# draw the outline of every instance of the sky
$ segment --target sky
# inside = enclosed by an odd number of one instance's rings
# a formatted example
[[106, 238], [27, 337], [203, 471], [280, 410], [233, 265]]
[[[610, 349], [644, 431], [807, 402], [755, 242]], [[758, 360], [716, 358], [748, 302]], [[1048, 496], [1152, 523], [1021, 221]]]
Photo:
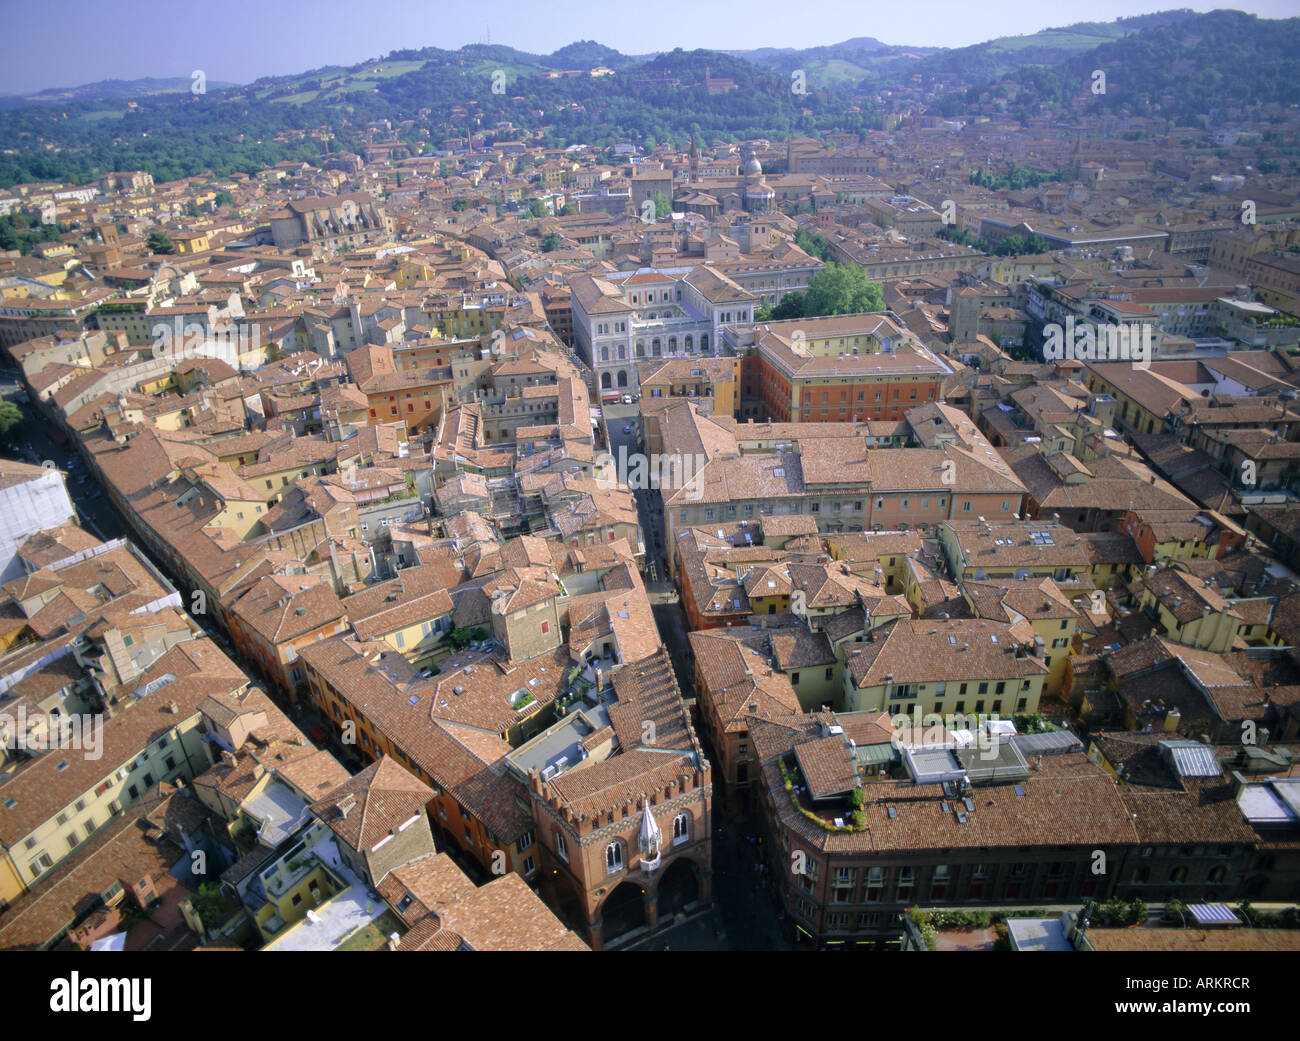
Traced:
[[918, 0], [908, 3], [850, 0], [817, 0], [793, 6], [808, 15], [791, 20], [789, 0], [659, 0], [650, 12], [638, 12], [639, 4], [626, 4], [627, 17], [611, 17], [619, 5], [591, 0], [494, 0], [488, 3], [447, 3], [443, 0], [286, 1], [226, 0], [219, 4], [191, 4], [168, 0], [64, 0], [51, 4], [3, 0], [6, 58], [0, 66], [0, 95], [116, 79], [190, 76], [201, 69], [209, 82], [247, 83], [262, 76], [298, 73], [326, 65], [360, 63], [398, 49], [435, 46], [453, 50], [468, 43], [496, 42], [534, 53], [548, 53], [578, 39], [591, 39], [631, 55], [680, 48], [743, 49], [824, 45], [868, 35], [889, 44], [955, 47], [1082, 21], [1106, 21], [1153, 11], [1188, 7], [1203, 11], [1232, 6], [1268, 18], [1300, 16], [1300, 0], [1257, 0], [1198, 3], [1194, 0], [1096, 0], [1062, 9], [1036, 0], [1001, 0], [996, 4], [976, 4], [966, 0]]

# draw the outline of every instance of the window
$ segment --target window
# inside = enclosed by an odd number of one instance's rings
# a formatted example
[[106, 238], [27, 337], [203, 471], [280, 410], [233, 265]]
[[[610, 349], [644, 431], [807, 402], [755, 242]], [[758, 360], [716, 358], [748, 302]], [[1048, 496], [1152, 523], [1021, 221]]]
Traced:
[[673, 845], [679, 845], [689, 840], [690, 836], [690, 822], [689, 815], [684, 812], [677, 815], [673, 821]]
[[897, 886], [899, 899], [902, 900], [909, 897], [911, 889], [914, 883], [914, 870], [910, 867], [900, 868]]
[[856, 879], [855, 869], [848, 867], [838, 867], [833, 880], [833, 889], [832, 898], [833, 902], [844, 903], [851, 902], [853, 895], [853, 889]]
[[528, 830], [516, 841], [516, 848], [518, 852], [522, 853], [533, 845], [534, 841], [534, 834], [532, 830]]
[[565, 837], [562, 832], [556, 831], [556, 854], [567, 864], [569, 859]]
[[950, 876], [949, 867], [946, 865], [937, 865], [934, 869], [932, 880], [931, 900], [941, 900], [945, 895]]
[[607, 869], [607, 873], [611, 875], [615, 874], [623, 870], [624, 864], [623, 859], [622, 844], [617, 841], [610, 843], [606, 848], [605, 853]]
[[536, 873], [536, 867], [533, 856], [526, 857], [523, 863], [524, 875], [529, 877]]

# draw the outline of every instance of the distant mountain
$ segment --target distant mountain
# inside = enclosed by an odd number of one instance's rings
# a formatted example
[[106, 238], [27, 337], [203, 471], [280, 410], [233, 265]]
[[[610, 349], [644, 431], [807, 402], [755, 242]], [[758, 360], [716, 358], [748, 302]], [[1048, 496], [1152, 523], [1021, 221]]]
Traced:
[[[406, 49], [350, 66], [329, 66], [238, 86], [208, 82], [206, 95], [192, 96], [189, 79], [112, 81], [0, 100], [0, 188], [33, 179], [86, 183], [110, 169], [146, 169], [161, 181], [200, 173], [252, 172], [281, 160], [318, 158], [323, 151], [358, 150], [380, 132], [426, 153], [472, 129], [491, 140], [528, 139], [556, 148], [580, 141], [602, 149], [624, 142], [684, 144], [694, 132], [705, 145], [748, 138], [863, 131], [881, 127], [888, 115], [918, 110], [941, 115], [1001, 111], [1020, 117], [1080, 110], [1189, 120], [1228, 110], [1276, 112], [1266, 106], [1300, 104], [1300, 80], [1293, 74], [1300, 47], [1300, 19], [1266, 20], [1229, 10], [1203, 14], [1180, 10], [1105, 23], [1083, 23], [953, 50], [895, 46], [862, 35], [821, 47], [719, 51], [698, 49], [629, 56], [591, 40], [576, 41], [544, 56], [501, 45]], [[1091, 72], [1107, 70], [1108, 91], [1094, 96], [1086, 88]], [[615, 69], [614, 76], [562, 75], [599, 66]], [[49, 118], [52, 103], [58, 103], [60, 119]]]
[[[937, 101], [933, 110], [946, 115], [957, 114], [982, 101], [1003, 99], [1013, 115], [1060, 114], [1081, 109], [1121, 116], [1156, 116], [1187, 125], [1231, 108], [1258, 114], [1263, 107], [1300, 105], [1300, 81], [1294, 76], [1300, 48], [1300, 19], [1267, 20], [1237, 11], [1218, 11], [1202, 14], [1178, 11], [1121, 22], [1118, 27], [1127, 30], [1116, 39], [1060, 60], [1029, 63], [1023, 60], [1024, 53], [1042, 60], [1051, 48], [1037, 47], [1022, 53], [1022, 61], [977, 81], [969, 88], [948, 93]], [[1095, 70], [1106, 72], [1105, 92], [1093, 93], [1090, 87]], [[926, 74], [954, 59], [955, 51], [926, 63]], [[983, 67], [987, 52], [980, 58], [961, 65], [963, 76]]]
[[777, 69], [788, 76], [796, 70], [801, 70], [811, 88], [856, 86], [869, 88], [894, 78], [908, 75], [920, 57], [943, 52], [941, 48], [892, 46], [871, 37], [857, 37], [835, 44], [802, 49], [788, 48], [763, 48], [755, 50], [725, 52], [731, 55], [761, 65]]
[[[989, 81], [1021, 68], [1054, 65], [1141, 30], [1140, 18], [1128, 21], [1121, 20], [1111, 23], [1083, 22], [1059, 28], [1052, 28], [1028, 35], [998, 38], [974, 45], [945, 51], [926, 60], [918, 69], [925, 77], [966, 84]], [[1169, 12], [1171, 16], [1192, 15], [1188, 12]]]
[[[161, 94], [190, 93], [193, 81], [186, 77], [158, 78], [149, 77], [131, 80], [108, 79], [100, 82], [67, 88], [52, 88], [24, 95], [5, 94], [0, 96], [0, 108], [12, 108], [25, 105], [44, 104], [58, 104], [73, 101], [91, 102], [128, 99], [145, 96]], [[209, 80], [205, 85], [208, 90], [224, 89], [235, 85], [227, 82]]]
[[545, 59], [553, 69], [570, 69], [604, 67], [619, 69], [637, 63], [637, 59], [593, 41], [582, 40], [572, 43], [555, 51]]

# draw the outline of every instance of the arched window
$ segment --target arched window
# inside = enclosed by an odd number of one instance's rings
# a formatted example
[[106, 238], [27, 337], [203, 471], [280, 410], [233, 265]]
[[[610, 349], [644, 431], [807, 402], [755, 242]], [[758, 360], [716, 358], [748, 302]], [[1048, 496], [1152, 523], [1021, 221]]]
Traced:
[[645, 358], [644, 346], [643, 342], [638, 341], [636, 348], [636, 358]]
[[555, 832], [556, 844], [556, 851], [558, 856], [567, 863], [569, 858], [568, 857], [567, 845], [564, 834], [558, 830]]
[[661, 340], [657, 337], [652, 340], [652, 352], [653, 356], [657, 357], [661, 355]]
[[1211, 883], [1219, 883], [1224, 880], [1226, 873], [1226, 868], [1221, 865], [1215, 867], [1209, 872], [1208, 879]]
[[1173, 869], [1170, 876], [1170, 881], [1176, 883], [1181, 883], [1185, 881], [1187, 876], [1187, 870], [1185, 866], [1180, 866]]
[[702, 333], [700, 339], [700, 348], [703, 352], [709, 350], [708, 333]]
[[626, 351], [624, 346], [620, 345], [617, 352], [618, 360], [625, 360], [626, 356]]
[[668, 342], [668, 347], [670, 354], [675, 354], [677, 351], [677, 336], [670, 336]]
[[611, 375], [608, 371], [601, 373], [601, 383], [602, 389], [608, 389], [612, 388]]
[[606, 362], [609, 360], [609, 351], [607, 346], [601, 346], [601, 361]]
[[694, 338], [692, 334], [686, 334], [684, 340], [684, 346], [686, 351], [689, 352], [694, 348]]
[[618, 374], [617, 383], [618, 387], [622, 388], [628, 386], [628, 378], [626, 370], [621, 370]]
[[690, 834], [689, 815], [684, 812], [677, 815], [673, 821], [673, 844], [678, 845], [689, 840]]
[[618, 841], [614, 841], [607, 846], [605, 851], [607, 870], [609, 874], [617, 873], [623, 869], [623, 857], [622, 844]]

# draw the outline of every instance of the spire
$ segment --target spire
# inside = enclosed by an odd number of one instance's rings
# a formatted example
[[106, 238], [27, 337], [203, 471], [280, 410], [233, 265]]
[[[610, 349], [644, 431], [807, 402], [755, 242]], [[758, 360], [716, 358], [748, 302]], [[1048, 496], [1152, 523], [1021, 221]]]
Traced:
[[648, 796], [643, 795], [643, 810], [641, 826], [638, 843], [642, 856], [642, 866], [645, 871], [652, 871], [660, 864], [660, 846], [662, 839], [661, 831], [655, 820]]

